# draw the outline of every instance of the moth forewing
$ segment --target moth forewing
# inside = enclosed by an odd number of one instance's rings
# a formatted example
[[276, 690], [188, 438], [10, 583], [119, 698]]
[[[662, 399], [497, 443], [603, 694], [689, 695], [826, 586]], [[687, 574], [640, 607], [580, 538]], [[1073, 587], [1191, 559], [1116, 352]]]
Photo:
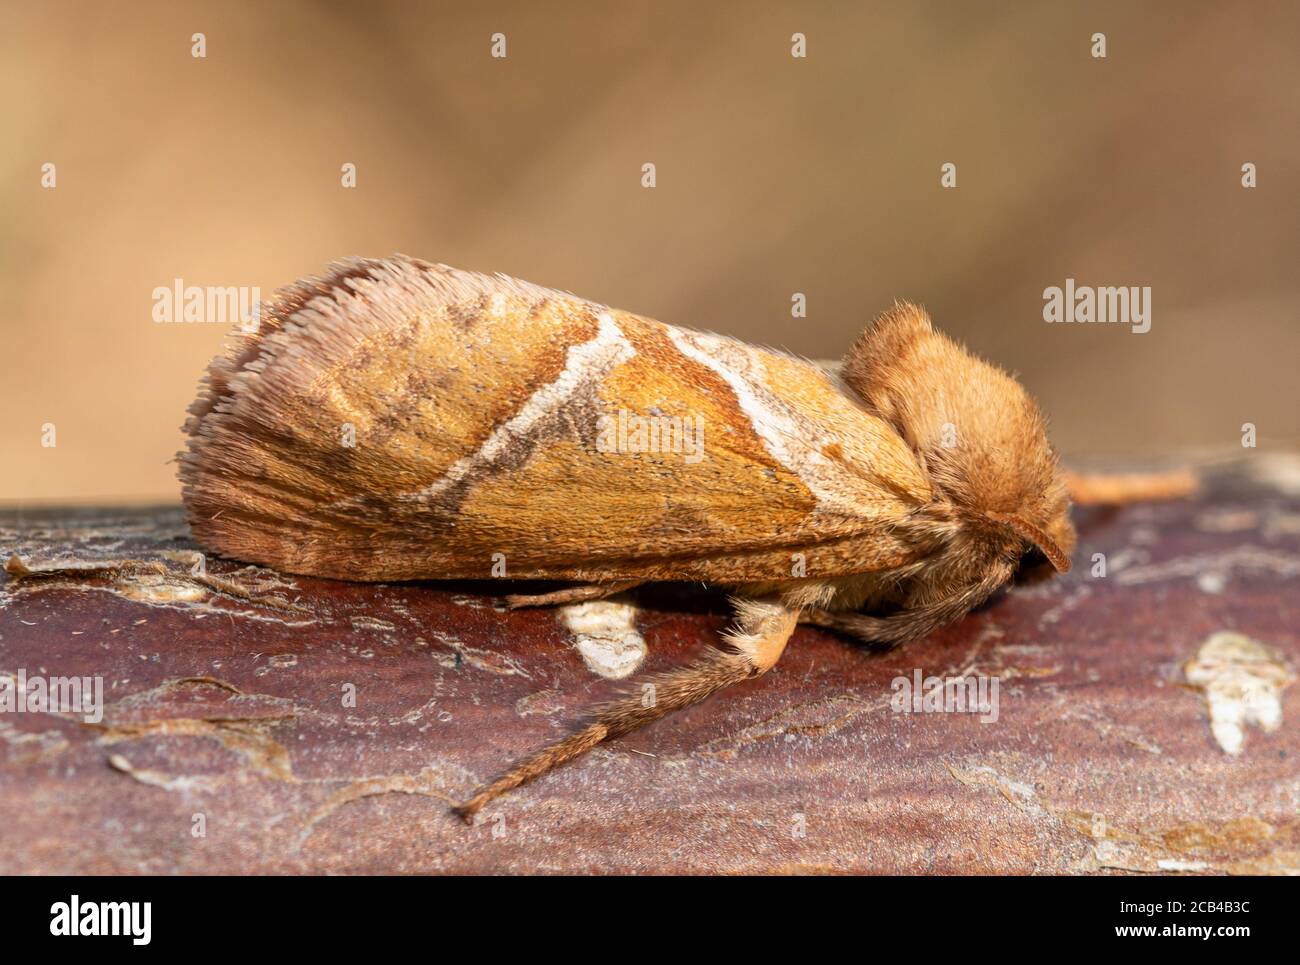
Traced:
[[[197, 538], [213, 549], [287, 570], [346, 579], [483, 578], [493, 552], [506, 552], [513, 577], [543, 579], [696, 579], [722, 582], [790, 578], [792, 552], [804, 552], [809, 571], [826, 577], [897, 564], [916, 555], [897, 524], [931, 496], [925, 478], [899, 436], [808, 363], [715, 336], [691, 332], [513, 280], [395, 258], [361, 274], [351, 262], [305, 287], [317, 294], [304, 303], [295, 288], [277, 304], [258, 356], [237, 347], [241, 370], [210, 380], [215, 394], [192, 424], [181, 475]], [[690, 420], [703, 433], [702, 459], [601, 446], [602, 427], [630, 417]], [[213, 365], [227, 373], [231, 359]]]

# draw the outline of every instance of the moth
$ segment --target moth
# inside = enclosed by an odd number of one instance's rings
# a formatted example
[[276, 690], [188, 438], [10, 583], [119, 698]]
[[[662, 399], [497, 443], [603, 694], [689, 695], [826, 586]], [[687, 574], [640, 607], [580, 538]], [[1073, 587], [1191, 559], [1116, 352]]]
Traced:
[[[651, 581], [700, 581], [728, 589], [734, 602], [735, 624], [702, 659], [657, 677], [651, 707], [637, 693], [595, 708], [584, 727], [512, 767], [457, 809], [468, 820], [491, 799], [604, 742], [773, 668], [799, 622], [817, 624], [877, 644], [896, 645], [958, 619], [1006, 585], [1031, 554], [1067, 571], [1075, 541], [1067, 483], [1038, 407], [1018, 382], [938, 332], [915, 304], [897, 304], [866, 327], [834, 374], [812, 362], [714, 334], [680, 328], [501, 275], [483, 275], [398, 255], [384, 260], [349, 259], [277, 292], [256, 326], [212, 362], [186, 422], [187, 448], [179, 457], [183, 496], [194, 536], [208, 551], [298, 574], [361, 581], [484, 579], [502, 559], [511, 579], [567, 581], [574, 586], [545, 595], [509, 597], [512, 607], [599, 599]], [[699, 458], [687, 459], [671, 446], [632, 445], [624, 428], [632, 416], [703, 428]]]

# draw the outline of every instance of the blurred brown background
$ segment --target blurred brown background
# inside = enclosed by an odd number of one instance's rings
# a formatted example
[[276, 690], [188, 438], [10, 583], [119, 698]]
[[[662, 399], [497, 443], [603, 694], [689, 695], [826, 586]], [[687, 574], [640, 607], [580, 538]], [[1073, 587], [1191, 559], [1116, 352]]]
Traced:
[[[154, 324], [152, 289], [172, 284], [276, 287], [344, 255], [406, 253], [467, 268], [502, 271], [679, 324], [708, 328], [817, 357], [838, 356], [869, 317], [901, 296], [926, 303], [941, 326], [1020, 375], [1041, 400], [1067, 453], [1143, 453], [1237, 446], [1242, 422], [1257, 423], [1261, 450], [1300, 440], [1295, 368], [1300, 355], [1300, 14], [1295, 3], [895, 3], [883, 4], [521, 3], [5, 4], [0, 43], [0, 391], [0, 500], [174, 499], [179, 427], [204, 366], [225, 337], [221, 325]], [[1154, 325], [1144, 336], [1120, 327], [1044, 324], [1042, 290], [1072, 277], [1087, 285], [1151, 285]], [[807, 293], [808, 319], [790, 318], [791, 293]], [[958, 188], [939, 187], [942, 163], [958, 165]], [[490, 57], [490, 34], [506, 33], [508, 58]], [[807, 34], [808, 58], [790, 57], [793, 32]], [[1092, 59], [1090, 36], [1105, 32], [1109, 57]], [[1258, 165], [1258, 188], [1240, 186], [1244, 162]], [[207, 58], [191, 57], [192, 33], [207, 34]], [[339, 185], [343, 163], [357, 164], [357, 188]], [[57, 188], [41, 187], [41, 165], [57, 164]], [[640, 187], [644, 162], [657, 165], [658, 187]], [[56, 425], [57, 447], [41, 446], [43, 424]]]

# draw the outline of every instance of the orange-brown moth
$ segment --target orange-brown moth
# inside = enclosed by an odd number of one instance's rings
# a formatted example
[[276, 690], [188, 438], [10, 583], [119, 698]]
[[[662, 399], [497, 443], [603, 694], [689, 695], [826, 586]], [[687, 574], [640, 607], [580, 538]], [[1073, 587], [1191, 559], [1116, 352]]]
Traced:
[[[179, 458], [184, 500], [196, 540], [211, 551], [297, 574], [370, 581], [484, 578], [503, 553], [510, 578], [574, 581], [576, 587], [543, 596], [510, 598], [514, 606], [600, 598], [648, 581], [697, 580], [726, 587], [735, 595], [736, 625], [703, 660], [656, 678], [653, 706], [632, 695], [596, 709], [589, 724], [521, 763], [461, 805], [467, 820], [492, 798], [595, 746], [774, 666], [798, 622], [816, 623], [875, 643], [896, 644], [958, 619], [1010, 581], [1025, 554], [1037, 552], [1065, 571], [1075, 541], [1066, 482], [1037, 406], [1018, 382], [935, 331], [921, 308], [900, 303], [866, 327], [835, 375], [808, 361], [717, 335], [679, 328], [500, 275], [488, 276], [398, 256], [385, 260], [347, 260], [278, 292], [258, 327], [212, 363], [187, 424], [188, 448]], [[610, 427], [621, 412], [704, 428], [700, 459], [659, 447], [609, 444]]]

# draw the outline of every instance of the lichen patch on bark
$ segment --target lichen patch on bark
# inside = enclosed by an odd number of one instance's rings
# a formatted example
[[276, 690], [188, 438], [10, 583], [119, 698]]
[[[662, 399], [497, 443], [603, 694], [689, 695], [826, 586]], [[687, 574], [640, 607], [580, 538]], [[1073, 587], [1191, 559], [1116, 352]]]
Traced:
[[1238, 755], [1244, 750], [1246, 725], [1255, 724], [1266, 732], [1275, 732], [1282, 721], [1281, 691], [1296, 679], [1281, 657], [1257, 641], [1237, 632], [1222, 631], [1212, 634], [1184, 666], [1186, 681], [1204, 692], [1213, 736], [1222, 749], [1229, 754]]
[[592, 672], [609, 679], [622, 679], [628, 677], [640, 667], [646, 656], [647, 650], [645, 641], [635, 626], [636, 608], [630, 604], [611, 600], [596, 600], [560, 607], [559, 618], [574, 636], [573, 643], [587, 666]]

